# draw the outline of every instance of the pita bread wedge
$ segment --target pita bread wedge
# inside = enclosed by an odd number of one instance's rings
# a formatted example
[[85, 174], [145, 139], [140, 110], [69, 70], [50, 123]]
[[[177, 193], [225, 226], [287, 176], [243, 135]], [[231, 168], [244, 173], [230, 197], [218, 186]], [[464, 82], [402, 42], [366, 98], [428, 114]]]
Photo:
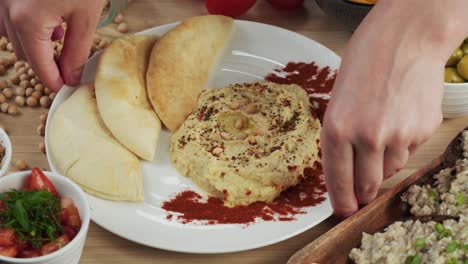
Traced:
[[195, 109], [198, 98], [208, 81], [210, 72], [222, 53], [234, 30], [234, 19], [222, 16], [211, 15], [191, 18], [186, 20], [160, 38], [153, 48], [147, 73], [147, 87], [150, 100], [159, 117], [166, 127], [173, 132], [177, 130], [191, 112]]
[[161, 123], [153, 109], [148, 99], [146, 91], [146, 72], [152, 47], [156, 41], [156, 36], [140, 36], [132, 35], [115, 40], [106, 48], [101, 57], [97, 68], [95, 84], [97, 102], [100, 114], [105, 124], [119, 142], [135, 154], [143, 159], [151, 161], [154, 157], [158, 138], [161, 130]]
[[79, 185], [87, 192], [105, 199], [131, 201], [143, 201], [143, 182], [138, 158], [115, 140], [100, 117], [94, 96], [94, 90], [92, 86], [84, 86], [77, 89], [57, 110], [52, 118], [48, 133], [49, 146], [60, 171]]

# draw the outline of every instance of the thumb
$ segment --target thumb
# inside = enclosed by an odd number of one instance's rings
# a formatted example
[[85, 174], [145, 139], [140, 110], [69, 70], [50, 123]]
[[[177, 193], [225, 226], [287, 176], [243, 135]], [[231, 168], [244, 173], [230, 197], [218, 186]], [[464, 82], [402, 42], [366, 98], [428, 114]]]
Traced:
[[100, 13], [101, 9], [96, 8], [74, 12], [69, 18], [67, 22], [67, 30], [65, 34], [64, 44], [59, 61], [60, 70], [65, 83], [74, 86], [79, 84], [84, 64], [85, 64], [88, 59], [94, 36], [94, 32], [96, 31], [96, 27], [100, 17]]

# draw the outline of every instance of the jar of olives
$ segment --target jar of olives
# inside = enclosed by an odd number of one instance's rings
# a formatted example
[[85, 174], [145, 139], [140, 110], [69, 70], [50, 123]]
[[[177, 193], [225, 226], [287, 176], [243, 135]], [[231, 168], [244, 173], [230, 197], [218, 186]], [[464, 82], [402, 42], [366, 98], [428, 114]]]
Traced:
[[466, 38], [462, 44], [453, 52], [451, 56], [448, 60], [445, 66], [444, 79], [445, 83], [461, 83], [468, 82], [468, 38]]

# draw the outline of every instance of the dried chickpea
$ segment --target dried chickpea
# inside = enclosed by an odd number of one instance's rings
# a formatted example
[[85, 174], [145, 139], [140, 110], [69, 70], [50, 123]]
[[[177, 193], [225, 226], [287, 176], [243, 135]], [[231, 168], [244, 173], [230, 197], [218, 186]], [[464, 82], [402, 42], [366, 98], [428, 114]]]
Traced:
[[51, 94], [51, 90], [49, 88], [45, 87], [44, 90], [44, 94], [46, 95], [50, 95]]
[[41, 83], [37, 84], [34, 86], [34, 90], [37, 91], [42, 92], [40, 93], [44, 92], [44, 88], [43, 84], [39, 84]]
[[9, 105], [8, 109], [7, 110], [8, 114], [13, 115], [15, 115], [19, 113], [18, 110], [18, 108], [14, 105]]
[[127, 33], [129, 31], [129, 27], [128, 27], [127, 23], [123, 22], [123, 23], [118, 24], [117, 29], [120, 33]]
[[31, 107], [36, 107], [38, 104], [38, 99], [32, 96], [28, 97], [26, 100], [26, 104]]
[[16, 96], [15, 101], [16, 104], [21, 107], [25, 105], [26, 104], [26, 100], [24, 96]]
[[6, 45], [6, 50], [12, 52], [13, 52], [13, 46], [11, 42], [7, 42], [9, 43]]
[[22, 81], [27, 80], [31, 79], [30, 78], [26, 73], [23, 73], [19, 75], [19, 79]]
[[14, 54], [12, 54], [8, 57], [9, 65], [12, 65], [18, 61], [18, 59], [16, 55], [17, 54], [12, 53]]
[[45, 108], [46, 108], [50, 107], [51, 103], [51, 98], [50, 100], [49, 96], [42, 96], [40, 99], [40, 105]]
[[0, 50], [5, 51], [6, 49], [6, 47], [8, 43], [8, 41], [2, 38], [1, 40], [0, 38]]
[[45, 134], [45, 126], [44, 124], [40, 124], [37, 128], [37, 134], [40, 136], [44, 136]]
[[46, 149], [45, 144], [44, 142], [40, 142], [38, 146], [41, 152], [45, 154], [46, 153]]
[[21, 68], [25, 66], [25, 62], [23, 61], [17, 61], [16, 63], [15, 61], [14, 68], [17, 72], [19, 68]]
[[20, 96], [24, 96], [25, 94], [25, 89], [22, 87], [16, 87], [14, 90], [15, 95]]
[[103, 39], [103, 40], [100, 41], [98, 45], [99, 50], [100, 49], [103, 49], [107, 47], [109, 44], [109, 42], [108, 41]]
[[3, 76], [6, 72], [5, 66], [4, 65], [0, 65], [0, 76]]
[[34, 70], [31, 68], [29, 68], [27, 72], [27, 74], [31, 77], [35, 77], [36, 76]]
[[6, 67], [8, 66], [9, 62], [7, 58], [0, 58], [0, 65]]
[[0, 80], [0, 90], [1, 90], [7, 87], [8, 85], [7, 86], [7, 81], [5, 80]]
[[16, 169], [19, 171], [25, 170], [27, 168], [27, 164], [26, 161], [22, 160], [17, 160], [15, 164]]
[[13, 83], [13, 84], [18, 85], [20, 81], [19, 75], [17, 74], [15, 74], [11, 76], [9, 80]]
[[21, 80], [19, 84], [19, 86], [25, 88], [25, 89], [29, 87], [30, 87], [30, 82], [27, 80]]
[[27, 71], [30, 67], [30, 64], [27, 62], [25, 62], [25, 67]]
[[31, 96], [34, 91], [34, 88], [30, 87], [28, 87], [27, 89], [26, 87], [25, 94], [27, 97]]
[[21, 75], [22, 74], [26, 74], [27, 70], [25, 66], [21, 66], [23, 67], [20, 67], [17, 69], [16, 70], [17, 73]]
[[8, 112], [9, 104], [6, 102], [5, 102], [1, 104], [0, 107], [0, 111], [4, 113], [7, 113]]
[[3, 93], [0, 93], [0, 104], [4, 103], [8, 100], [7, 99]]
[[31, 96], [36, 98], [38, 100], [42, 97], [42, 93], [38, 91], [34, 91]]
[[3, 91], [4, 96], [8, 99], [11, 99], [13, 96], [13, 90], [10, 88], [4, 88]]
[[30, 82], [31, 86], [35, 86], [37, 83], [37, 79], [33, 77], [33, 78], [30, 79]]
[[48, 113], [44, 113], [40, 115], [40, 120], [42, 124], [45, 124], [47, 120], [48, 116]]
[[52, 101], [55, 99], [56, 95], [56, 93], [54, 92], [50, 94], [49, 97], [51, 100]]

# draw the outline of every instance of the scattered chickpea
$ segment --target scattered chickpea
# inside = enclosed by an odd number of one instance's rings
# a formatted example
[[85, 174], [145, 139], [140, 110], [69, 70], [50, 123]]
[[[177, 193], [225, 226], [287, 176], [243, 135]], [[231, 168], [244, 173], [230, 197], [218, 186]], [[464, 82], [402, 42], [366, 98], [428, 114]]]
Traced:
[[30, 77], [25, 73], [23, 73], [19, 75], [19, 79], [22, 81], [26, 80], [26, 81], [30, 79]]
[[24, 170], [28, 167], [26, 161], [22, 160], [17, 160], [15, 164], [15, 166], [18, 171], [22, 171]]
[[3, 91], [4, 96], [8, 99], [11, 99], [13, 97], [13, 93], [12, 89], [8, 87], [9, 88], [4, 88]]
[[19, 75], [17, 74], [15, 74], [11, 76], [10, 79], [10, 80], [13, 84], [18, 85], [20, 81]]
[[13, 53], [8, 59], [9, 63], [9, 65], [11, 65], [17, 62], [18, 60], [17, 56], [15, 56], [17, 55]]
[[248, 114], [256, 114], [258, 112], [258, 108], [256, 104], [252, 103], [248, 105], [245, 108], [245, 112]]
[[129, 31], [129, 27], [128, 27], [127, 23], [123, 22], [123, 23], [118, 24], [117, 29], [120, 33], [127, 33]]
[[13, 46], [11, 42], [8, 42], [8, 44], [6, 46], [7, 51], [13, 52], [14, 50], [13, 51]]
[[26, 71], [30, 68], [30, 64], [27, 62], [25, 62], [25, 67]]
[[31, 97], [35, 97], [38, 101], [42, 96], [42, 93], [38, 91], [34, 91], [31, 96]]
[[52, 101], [55, 99], [56, 95], [56, 93], [54, 92], [50, 94], [49, 97]]
[[9, 105], [8, 109], [7, 110], [8, 114], [13, 115], [15, 115], [19, 113], [18, 108], [14, 105]]
[[35, 73], [32, 68], [29, 68], [27, 72], [27, 74], [31, 77], [35, 77]]
[[26, 100], [26, 104], [31, 107], [36, 107], [38, 104], [38, 99], [32, 96], [28, 97]]
[[42, 96], [40, 99], [40, 105], [45, 108], [46, 108], [50, 107], [51, 103], [51, 99], [47, 96]]
[[234, 126], [236, 129], [240, 130], [244, 127], [243, 120], [240, 118], [236, 120]]
[[30, 86], [30, 82], [27, 80], [21, 80], [19, 84], [19, 86], [25, 88], [25, 89], [29, 87]]
[[30, 79], [30, 82], [31, 86], [35, 86], [37, 83], [37, 79], [33, 77], [33, 78]]
[[47, 120], [48, 116], [48, 113], [44, 113], [40, 115], [40, 120], [42, 124], [45, 124]]
[[37, 91], [42, 92], [40, 93], [44, 92], [45, 89], [44, 88], [43, 84], [39, 84], [41, 83], [37, 84], [34, 86], [34, 90]]
[[21, 107], [25, 105], [26, 104], [26, 100], [24, 96], [16, 96], [15, 101], [16, 104]]
[[7, 99], [3, 93], [0, 93], [0, 104], [4, 103], [8, 100]]
[[117, 24], [119, 24], [123, 22], [124, 22], [124, 16], [121, 14], [120, 14], [116, 16], [113, 22]]
[[0, 80], [0, 90], [1, 90], [7, 87], [8, 85], [7, 86], [7, 81], [5, 80]]
[[14, 68], [17, 72], [18, 71], [20, 67], [21, 68], [25, 66], [25, 62], [23, 61], [17, 61], [16, 63], [15, 61]]
[[45, 126], [42, 122], [37, 128], [37, 134], [40, 136], [44, 136], [45, 134]]
[[20, 96], [25, 96], [25, 88], [21, 87], [16, 87], [14, 91], [15, 95]]
[[49, 88], [45, 87], [43, 92], [44, 92], [45, 95], [50, 95], [51, 94], [51, 90]]
[[0, 111], [4, 113], [7, 113], [8, 112], [9, 104], [6, 102], [5, 102], [1, 104], [0, 107]]
[[34, 88], [30, 87], [28, 87], [27, 89], [26, 87], [25, 94], [27, 97], [31, 96], [34, 91]]
[[45, 144], [44, 142], [40, 142], [39, 144], [39, 148], [41, 152], [45, 154], [46, 153], [46, 149]]
[[20, 67], [17, 69], [16, 70], [17, 73], [21, 75], [22, 74], [26, 74], [27, 70], [25, 66], [21, 66], [23, 67]]

